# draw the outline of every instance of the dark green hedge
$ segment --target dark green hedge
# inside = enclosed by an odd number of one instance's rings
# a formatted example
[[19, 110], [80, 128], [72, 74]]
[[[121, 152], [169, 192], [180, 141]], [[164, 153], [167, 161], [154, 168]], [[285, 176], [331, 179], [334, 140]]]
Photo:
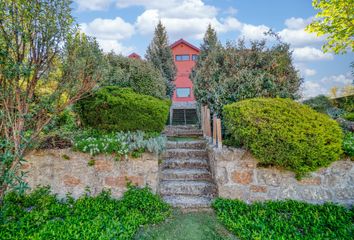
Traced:
[[224, 106], [224, 112], [226, 127], [236, 141], [247, 147], [262, 164], [279, 166], [294, 171], [299, 178], [304, 174], [330, 164], [330, 163], [339, 159], [342, 153], [341, 149], [343, 134], [337, 123], [324, 114], [318, 113], [309, 107], [288, 99], [255, 98], [255, 99], [246, 100]]
[[170, 105], [170, 101], [158, 99], [150, 96], [139, 94], [128, 88], [121, 88], [113, 86], [103, 87], [90, 96], [79, 101], [76, 105], [76, 111], [78, 112], [83, 125], [97, 129], [111, 131], [131, 131], [140, 130], [150, 132], [161, 132], [163, 129], [167, 120]]

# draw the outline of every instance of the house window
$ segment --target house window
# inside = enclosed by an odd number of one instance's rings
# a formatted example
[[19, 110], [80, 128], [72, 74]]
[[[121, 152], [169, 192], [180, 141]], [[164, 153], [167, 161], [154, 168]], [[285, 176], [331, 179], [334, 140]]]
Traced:
[[194, 61], [198, 60], [198, 55], [194, 54], [192, 56], [192, 60]]
[[177, 97], [179, 98], [190, 97], [190, 88], [177, 88], [176, 91]]
[[189, 61], [190, 60], [190, 56], [188, 55], [176, 55], [175, 57], [176, 61]]

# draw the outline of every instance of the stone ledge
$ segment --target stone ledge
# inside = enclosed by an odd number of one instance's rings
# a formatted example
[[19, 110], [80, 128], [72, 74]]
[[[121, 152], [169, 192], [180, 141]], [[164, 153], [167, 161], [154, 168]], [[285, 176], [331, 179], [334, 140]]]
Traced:
[[218, 188], [219, 197], [240, 199], [247, 202], [269, 200], [292, 199], [305, 201], [313, 203], [322, 203], [328, 201], [335, 202], [346, 205], [354, 205], [354, 162], [347, 159], [340, 160], [333, 163], [328, 167], [322, 168], [299, 181], [295, 177], [293, 172], [272, 167], [268, 168], [261, 167], [257, 167], [257, 160], [247, 151], [243, 149], [226, 147], [222, 149], [218, 149], [208, 144], [208, 154], [212, 173]]
[[[154, 154], [144, 153], [140, 158], [117, 161], [113, 155], [98, 155], [93, 157], [88, 154], [79, 152], [75, 152], [70, 149], [50, 149], [30, 152], [25, 158], [28, 161], [23, 164], [22, 168], [29, 172], [25, 180], [33, 190], [39, 185], [49, 185], [53, 193], [57, 193], [61, 197], [65, 197], [67, 193], [71, 193], [73, 197], [77, 198], [85, 193], [85, 188], [88, 187], [94, 195], [100, 193], [104, 188], [108, 188], [112, 189], [112, 196], [118, 198], [126, 191], [126, 185], [129, 181], [136, 185], [141, 186], [149, 185], [153, 192], [157, 192], [158, 176], [158, 156]], [[93, 166], [87, 165], [91, 158], [95, 160]]]

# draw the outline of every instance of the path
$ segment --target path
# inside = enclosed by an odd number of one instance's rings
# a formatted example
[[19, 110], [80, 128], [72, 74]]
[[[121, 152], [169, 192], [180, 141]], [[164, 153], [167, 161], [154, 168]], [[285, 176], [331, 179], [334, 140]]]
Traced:
[[170, 203], [172, 206], [190, 210], [194, 210], [209, 209], [212, 200], [216, 195], [217, 191], [216, 186], [213, 181], [210, 169], [206, 147], [206, 141], [202, 137], [202, 132], [194, 127], [182, 126], [174, 126], [172, 127], [168, 127], [166, 133], [169, 138], [166, 152], [163, 158], [163, 162], [161, 166], [159, 192], [166, 202]]

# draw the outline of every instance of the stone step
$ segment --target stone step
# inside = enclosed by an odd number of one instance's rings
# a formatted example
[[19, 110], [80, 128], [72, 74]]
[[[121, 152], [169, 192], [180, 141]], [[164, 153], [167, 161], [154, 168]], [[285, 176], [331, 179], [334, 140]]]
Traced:
[[208, 157], [207, 151], [206, 150], [194, 149], [167, 149], [163, 155], [163, 158], [166, 159], [172, 159], [170, 158], [179, 159], [207, 159]]
[[203, 159], [165, 159], [161, 165], [162, 169], [209, 169], [209, 164], [207, 160]]
[[163, 196], [163, 199], [174, 207], [176, 207], [184, 209], [197, 209], [210, 208], [211, 206], [212, 198], [210, 197], [192, 196], [177, 195], [173, 196]]
[[167, 141], [166, 149], [170, 149], [206, 149], [206, 142], [202, 140], [196, 140], [194, 141]]
[[160, 194], [164, 196], [171, 195], [186, 195], [199, 196], [212, 197], [216, 196], [217, 192], [216, 186], [213, 183], [205, 181], [183, 181], [185, 180], [179, 181], [173, 180], [171, 181], [162, 181], [160, 184]]
[[194, 126], [167, 126], [164, 131], [164, 133], [168, 136], [201, 136], [203, 135], [202, 130], [197, 128]]
[[204, 169], [165, 169], [161, 171], [161, 180], [197, 180], [212, 181], [212, 177], [210, 172], [208, 170]]

